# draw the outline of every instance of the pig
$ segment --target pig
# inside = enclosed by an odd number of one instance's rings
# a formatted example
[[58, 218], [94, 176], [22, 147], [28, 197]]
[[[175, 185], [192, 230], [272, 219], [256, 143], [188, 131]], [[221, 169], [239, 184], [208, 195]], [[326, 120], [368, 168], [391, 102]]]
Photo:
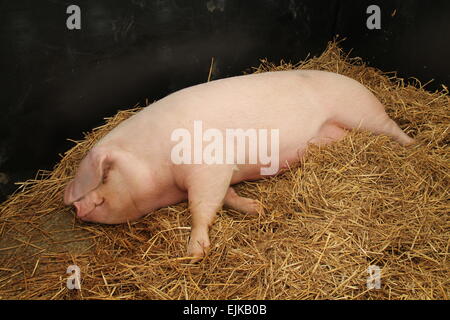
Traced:
[[[360, 82], [336, 73], [314, 70], [288, 70], [238, 76], [213, 81], [193, 86], [173, 93], [151, 104], [118, 125], [94, 145], [81, 162], [73, 180], [65, 187], [64, 204], [75, 206], [78, 219], [89, 222], [108, 224], [118, 224], [136, 220], [155, 210], [187, 200], [191, 216], [191, 230], [187, 248], [187, 259], [194, 263], [202, 260], [210, 248], [209, 229], [215, 220], [217, 211], [224, 205], [247, 214], [263, 214], [263, 207], [258, 201], [239, 196], [231, 186], [243, 181], [263, 179], [263, 163], [174, 163], [172, 151], [176, 144], [172, 133], [182, 127], [192, 133], [193, 121], [201, 120], [204, 129], [214, 129], [224, 133], [229, 128], [278, 129], [278, 170], [271, 175], [278, 174], [291, 165], [301, 160], [309, 144], [324, 145], [341, 140], [352, 129], [369, 131], [375, 135], [384, 134], [405, 146], [415, 143], [413, 139], [403, 132], [387, 114], [381, 102]], [[271, 142], [271, 149], [276, 146]]]

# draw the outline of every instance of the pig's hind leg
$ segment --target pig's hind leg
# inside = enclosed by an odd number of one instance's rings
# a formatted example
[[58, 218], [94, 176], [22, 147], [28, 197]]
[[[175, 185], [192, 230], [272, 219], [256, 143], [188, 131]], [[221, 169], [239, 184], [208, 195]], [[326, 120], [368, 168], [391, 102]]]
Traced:
[[186, 178], [186, 188], [188, 192], [189, 206], [192, 223], [191, 234], [187, 250], [187, 255], [192, 258], [191, 263], [197, 262], [203, 258], [209, 250], [210, 245], [209, 234], [209, 229], [215, 221], [217, 211], [221, 209], [226, 195], [230, 186], [233, 170], [233, 166], [227, 165], [203, 165], [194, 170]]
[[328, 122], [323, 124], [318, 133], [317, 136], [307, 142], [321, 146], [325, 145], [342, 140], [348, 133], [348, 131], [341, 127], [335, 122]]
[[336, 108], [335, 113], [332, 120], [340, 126], [347, 129], [351, 129], [366, 130], [378, 135], [383, 134], [391, 137], [402, 145], [407, 146], [415, 143], [415, 140], [410, 137], [389, 117], [380, 101], [366, 88], [359, 86], [364, 89], [356, 94], [352, 101], [348, 101], [347, 106], [340, 108]]
[[229, 187], [224, 199], [224, 204], [229, 207], [238, 211], [249, 214], [259, 214], [263, 213], [263, 208], [261, 204], [256, 200], [243, 197], [239, 196], [232, 187]]

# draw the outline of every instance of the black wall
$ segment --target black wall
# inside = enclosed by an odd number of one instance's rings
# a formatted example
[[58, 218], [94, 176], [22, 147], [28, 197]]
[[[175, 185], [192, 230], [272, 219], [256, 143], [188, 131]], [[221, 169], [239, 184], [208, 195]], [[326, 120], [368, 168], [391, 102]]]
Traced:
[[[0, 1], [0, 84], [2, 89], [0, 99], [0, 172], [8, 175], [10, 183], [5, 184], [5, 179], [0, 177], [0, 201], [14, 189], [12, 182], [32, 177], [37, 169], [50, 169], [58, 160], [58, 153], [62, 153], [72, 145], [65, 138], [80, 139], [85, 132], [102, 123], [102, 118], [116, 113], [118, 109], [126, 109], [148, 98], [151, 102], [184, 87], [203, 82], [207, 79], [211, 58], [215, 58], [214, 79], [237, 75], [252, 66], [257, 66], [261, 57], [277, 62], [282, 59], [294, 62], [304, 59], [308, 53], [318, 56], [336, 33], [348, 39], [342, 44], [347, 50], [353, 48], [353, 54], [361, 56], [372, 65], [387, 71], [397, 70], [400, 76], [407, 77], [414, 76], [425, 82], [436, 79], [428, 88], [436, 90], [441, 84], [450, 85], [450, 47], [448, 34], [450, 30], [450, 1], [395, 0], [377, 1], [353, 0], [205, 0], [87, 0], [83, 1], [37, 0]], [[71, 3], [81, 7], [82, 29], [70, 31], [66, 26], [66, 9]], [[372, 4], [378, 4], [382, 11], [382, 30], [368, 30], [366, 8]]]

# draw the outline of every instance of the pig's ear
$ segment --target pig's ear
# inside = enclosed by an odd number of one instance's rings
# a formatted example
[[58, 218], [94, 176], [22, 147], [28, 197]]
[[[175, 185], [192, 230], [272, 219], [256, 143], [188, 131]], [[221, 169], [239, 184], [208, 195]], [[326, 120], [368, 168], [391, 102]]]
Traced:
[[112, 152], [104, 148], [98, 147], [94, 147], [81, 162], [74, 180], [67, 186], [64, 198], [64, 202], [67, 204], [71, 204], [74, 202], [79, 200], [91, 191], [97, 188], [101, 184], [103, 179], [111, 168], [114, 162], [114, 158]]

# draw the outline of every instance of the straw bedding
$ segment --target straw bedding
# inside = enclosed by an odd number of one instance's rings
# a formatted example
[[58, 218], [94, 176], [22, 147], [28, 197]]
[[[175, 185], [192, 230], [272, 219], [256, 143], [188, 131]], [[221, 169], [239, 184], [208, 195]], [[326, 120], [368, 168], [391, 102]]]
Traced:
[[[418, 145], [404, 148], [384, 136], [375, 137], [365, 132], [353, 132], [341, 142], [323, 148], [311, 147], [304, 161], [281, 176], [238, 185], [237, 193], [257, 199], [265, 205], [265, 215], [249, 216], [227, 209], [221, 211], [211, 231], [212, 249], [206, 259], [198, 265], [190, 265], [184, 256], [190, 229], [190, 216], [185, 203], [159, 210], [134, 223], [112, 226], [83, 223], [75, 219], [73, 211], [62, 204], [62, 193], [65, 185], [74, 174], [78, 163], [93, 143], [120, 122], [139, 110], [139, 108], [119, 112], [102, 127], [95, 129], [66, 153], [52, 172], [40, 172], [34, 180], [22, 183], [20, 190], [0, 206], [0, 299], [373, 299], [449, 299], [450, 264], [448, 260], [450, 239], [449, 206], [449, 145], [450, 101], [447, 88], [435, 93], [428, 92], [416, 79], [409, 83], [391, 73], [385, 73], [367, 66], [360, 58], [348, 58], [334, 41], [323, 54], [296, 65], [282, 62], [276, 65], [263, 60], [255, 72], [296, 68], [328, 70], [346, 75], [361, 81], [384, 103], [390, 116], [409, 134], [418, 140]], [[68, 265], [78, 265], [81, 270], [81, 290], [69, 290], [66, 286]], [[373, 264], [381, 269], [381, 289], [367, 288], [368, 269]]]

